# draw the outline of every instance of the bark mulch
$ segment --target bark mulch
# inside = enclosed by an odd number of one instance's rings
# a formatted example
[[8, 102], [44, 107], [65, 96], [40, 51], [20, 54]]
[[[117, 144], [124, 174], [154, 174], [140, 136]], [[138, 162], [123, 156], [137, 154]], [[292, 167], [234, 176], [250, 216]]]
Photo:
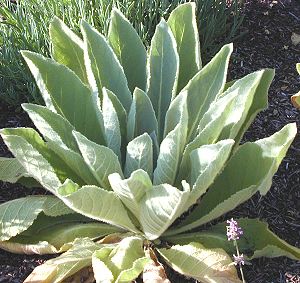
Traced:
[[[300, 126], [299, 111], [293, 108], [290, 102], [290, 96], [300, 90], [300, 80], [295, 69], [295, 64], [300, 61], [300, 44], [296, 46], [292, 44], [291, 37], [293, 32], [300, 34], [300, 1], [249, 1], [246, 7], [244, 23], [241, 28], [241, 33], [246, 31], [246, 34], [235, 41], [235, 47], [230, 66], [229, 79], [239, 78], [253, 71], [265, 68], [273, 68], [277, 71], [269, 93], [269, 108], [258, 115], [254, 122], [245, 135], [244, 141], [252, 141], [269, 136], [290, 122], [296, 122], [299, 130]], [[287, 242], [300, 248], [300, 192], [299, 188], [300, 178], [300, 138], [298, 134], [274, 178], [272, 187], [266, 196], [256, 195], [220, 220], [228, 219], [230, 217], [242, 217], [259, 218], [268, 222], [270, 229]], [[263, 258], [251, 261], [250, 265], [244, 266], [244, 270], [246, 282], [251, 283], [300, 283], [300, 262], [281, 257], [273, 259]], [[14, 255], [1, 250], [0, 255], [0, 283], [6, 283], [11, 282], [18, 283], [23, 281], [35, 267], [47, 259], [47, 256], [36, 256]], [[1, 127], [29, 126], [30, 122], [25, 113], [17, 113], [0, 104], [0, 123]], [[1, 183], [0, 203], [31, 194], [45, 194], [45, 190], [37, 189], [26, 189], [21, 186]], [[171, 282], [196, 282], [193, 280], [188, 280], [173, 272], [168, 272]], [[0, 149], [1, 156], [10, 156], [6, 148], [1, 142]]]

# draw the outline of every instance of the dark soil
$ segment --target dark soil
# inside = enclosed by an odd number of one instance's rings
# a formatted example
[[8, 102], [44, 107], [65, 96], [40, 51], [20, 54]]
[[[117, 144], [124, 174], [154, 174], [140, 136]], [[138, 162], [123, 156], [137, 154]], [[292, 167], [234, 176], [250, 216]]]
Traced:
[[[268, 67], [276, 69], [276, 75], [269, 93], [269, 109], [259, 114], [253, 124], [245, 135], [244, 141], [253, 141], [271, 135], [289, 122], [296, 122], [299, 130], [300, 122], [299, 111], [293, 108], [290, 102], [290, 96], [300, 90], [300, 80], [295, 69], [295, 64], [300, 61], [300, 44], [296, 46], [292, 44], [291, 37], [293, 32], [300, 34], [300, 1], [273, 1], [263, 2], [251, 1], [247, 4], [245, 19], [241, 29], [241, 33], [247, 31], [246, 35], [236, 40], [234, 52], [231, 62], [229, 75], [230, 79], [239, 78], [253, 71]], [[300, 178], [300, 139], [298, 134], [274, 178], [272, 187], [269, 193], [263, 197], [256, 195], [251, 199], [223, 218], [236, 217], [242, 217], [259, 218], [268, 222], [271, 230], [292, 245], [300, 247], [300, 192], [299, 188]], [[249, 283], [269, 283], [300, 282], [300, 263], [283, 257], [272, 259], [263, 258], [251, 261], [251, 265], [244, 266], [245, 280]], [[17, 283], [22, 282], [35, 267], [43, 262], [48, 257], [38, 256], [14, 255], [0, 250], [0, 283], [13, 282]], [[30, 126], [30, 121], [24, 113], [16, 113], [4, 106], [0, 106], [0, 127]], [[46, 193], [40, 189], [28, 189], [17, 185], [1, 184], [0, 203], [31, 194], [40, 194]], [[173, 272], [169, 273], [171, 282], [196, 282], [193, 280], [188, 280]], [[0, 156], [6, 156], [10, 155], [2, 142], [0, 145]]]

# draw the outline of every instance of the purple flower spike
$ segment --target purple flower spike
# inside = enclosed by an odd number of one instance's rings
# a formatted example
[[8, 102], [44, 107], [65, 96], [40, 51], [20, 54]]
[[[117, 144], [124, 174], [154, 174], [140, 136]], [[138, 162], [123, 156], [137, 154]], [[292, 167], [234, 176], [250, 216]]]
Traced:
[[243, 232], [241, 228], [242, 227], [239, 227], [237, 222], [236, 222], [232, 217], [231, 220], [227, 220], [227, 222], [229, 225], [230, 226], [226, 226], [227, 229], [227, 233], [228, 241], [233, 240], [237, 240], [239, 239], [242, 234], [243, 236]]
[[245, 264], [245, 260], [243, 254], [239, 255], [233, 255], [234, 260], [234, 264], [237, 265], [243, 265]]

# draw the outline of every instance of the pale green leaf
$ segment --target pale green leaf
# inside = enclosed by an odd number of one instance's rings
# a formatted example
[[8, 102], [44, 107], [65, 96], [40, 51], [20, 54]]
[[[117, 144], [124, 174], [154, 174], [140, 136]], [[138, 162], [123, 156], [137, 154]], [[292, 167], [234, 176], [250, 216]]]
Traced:
[[168, 184], [164, 184], [157, 186], [153, 186], [152, 190], [148, 190], [143, 198], [140, 203], [140, 222], [142, 226], [145, 236], [150, 240], [154, 240], [164, 233], [167, 229], [186, 209], [186, 203], [188, 199], [190, 192], [189, 186], [185, 182], [184, 187], [184, 191], [181, 191], [174, 187]]
[[255, 90], [253, 101], [242, 126], [241, 127], [239, 132], [236, 138], [235, 137], [236, 142], [239, 142], [244, 134], [255, 118], [258, 113], [268, 107], [268, 90], [274, 77], [275, 73], [275, 71], [270, 69], [265, 69], [263, 72], [258, 84]]
[[223, 171], [217, 178], [206, 194], [205, 194], [200, 203], [186, 219], [182, 223], [182, 227], [174, 230], [175, 233], [186, 231], [206, 223], [216, 218], [233, 209], [251, 197], [255, 192], [260, 191], [263, 195], [270, 189], [272, 182], [272, 178], [292, 141], [296, 134], [296, 124], [289, 124], [281, 130], [269, 137], [253, 143], [248, 142], [239, 147], [227, 164]]
[[13, 129], [1, 129], [1, 135], [4, 141], [10, 150], [28, 173], [28, 175], [35, 179], [45, 188], [53, 192], [61, 185], [61, 181], [65, 180], [68, 176], [72, 176], [74, 175], [58, 156], [48, 149], [47, 146], [37, 133], [33, 129], [25, 128], [17, 128]]
[[95, 243], [88, 238], [84, 238], [82, 239], [78, 239], [73, 243], [73, 247], [66, 252], [59, 256], [53, 259], [48, 260], [43, 264], [35, 268], [31, 275], [28, 276], [24, 283], [34, 282], [47, 283], [58, 283], [63, 281], [63, 280], [79, 271], [85, 267], [92, 265], [92, 256], [93, 252], [101, 247], [101, 245]]
[[136, 87], [145, 90], [146, 86], [146, 66], [147, 54], [144, 46], [139, 36], [133, 27], [120, 11], [116, 9], [113, 9], [108, 34], [108, 39], [111, 46], [118, 58], [124, 70], [128, 83], [129, 88], [132, 93]]
[[191, 175], [190, 182], [192, 185], [192, 190], [188, 202], [188, 206], [195, 204], [200, 197], [205, 194], [209, 187], [214, 181], [217, 176], [222, 170], [231, 152], [232, 148], [234, 144], [234, 140], [224, 140], [214, 144], [208, 145], [204, 145], [197, 149], [191, 152]]
[[263, 99], [259, 99], [258, 102], [254, 102], [255, 96], [257, 89], [263, 80], [266, 82], [270, 82], [266, 79], [265, 75], [269, 75], [266, 71], [262, 70], [250, 74], [236, 81], [221, 97], [226, 96], [227, 94], [231, 95], [232, 92], [237, 92], [236, 96], [233, 103], [232, 109], [224, 122], [222, 131], [220, 135], [219, 139], [225, 139], [230, 138], [235, 139], [237, 136], [237, 141], [238, 143], [240, 138], [239, 134], [244, 132], [243, 126], [245, 128], [248, 123], [247, 119], [253, 120], [251, 117], [256, 115], [258, 111], [257, 107], [260, 107], [259, 103], [263, 100], [263, 105], [266, 98], [267, 91], [262, 95]]
[[26, 230], [31, 226], [38, 215], [43, 209], [43, 207], [46, 197], [39, 197], [31, 196], [29, 197], [21, 198], [6, 202], [0, 205], [0, 241], [8, 240], [12, 237], [17, 235]]
[[69, 180], [67, 180], [62, 186], [59, 190], [60, 197], [64, 202], [65, 204], [75, 211], [85, 216], [96, 220], [101, 221], [132, 231], [137, 231], [137, 230], [132, 223], [128, 215], [126, 210], [121, 201], [115, 193], [110, 191], [105, 190], [95, 186], [84, 186], [80, 188]]
[[78, 132], [73, 132], [75, 138], [77, 142], [82, 155], [86, 163], [89, 167], [92, 173], [98, 182], [100, 186], [106, 189], [111, 189], [108, 181], [108, 176], [113, 173], [118, 173], [122, 176], [122, 172], [118, 158], [111, 149], [104, 146], [99, 145], [89, 140]]
[[134, 138], [145, 133], [151, 134], [153, 132], [158, 133], [158, 126], [155, 114], [150, 100], [146, 93], [140, 89], [136, 88], [133, 94], [133, 101], [131, 105], [129, 114], [128, 118], [127, 133], [127, 140], [130, 141]]
[[[98, 251], [93, 254], [93, 265], [96, 276], [97, 282], [131, 282], [131, 280], [127, 281], [125, 277], [129, 278], [135, 275], [132, 279], [136, 278], [142, 270], [140, 270], [141, 266], [139, 268], [134, 268], [134, 263], [139, 259], [145, 257], [143, 249], [143, 242], [141, 238], [136, 236], [133, 236], [122, 239], [115, 247], [104, 247]], [[102, 273], [108, 275], [103, 278]], [[127, 273], [123, 271], [127, 271]], [[140, 271], [139, 273], [136, 271]]]
[[110, 98], [110, 97], [114, 95], [112, 92], [103, 88], [102, 95], [103, 95], [102, 108], [105, 132], [106, 135], [107, 145], [119, 158], [121, 161], [121, 133], [119, 119], [117, 112], [117, 109], [115, 109], [114, 105]]
[[32, 52], [27, 51], [23, 51], [22, 54], [38, 85], [47, 107], [51, 110], [59, 114], [70, 122], [74, 126], [76, 130], [87, 136], [90, 139], [100, 144], [106, 144], [104, 133], [102, 113], [100, 111], [98, 99], [85, 84], [84, 85], [76, 74], [65, 66], [57, 63], [53, 60]]
[[42, 106], [31, 104], [23, 104], [22, 106], [29, 115], [31, 119], [34, 123], [39, 132], [43, 135], [47, 142], [48, 147], [52, 150], [63, 159], [66, 164], [84, 181], [79, 183], [82, 185], [86, 184], [97, 185], [97, 181], [92, 174], [83, 159], [78, 148], [76, 141], [72, 134], [74, 128], [68, 121], [58, 114], [53, 112], [47, 108]]
[[72, 214], [76, 213], [63, 203], [63, 201], [56, 197], [52, 197], [48, 196], [45, 201], [43, 205], [43, 210], [44, 214], [48, 216], [55, 217], [64, 215], [68, 214]]
[[[240, 226], [241, 226], [244, 232], [245, 242], [247, 242], [247, 246], [250, 246], [250, 250], [254, 252], [250, 256], [251, 259], [261, 257], [274, 257], [285, 256], [295, 260], [300, 260], [300, 249], [289, 244], [281, 239], [268, 229], [268, 224], [260, 221], [256, 219], [249, 219], [245, 218], [237, 220]], [[240, 247], [243, 249], [243, 246]]]
[[297, 63], [296, 65], [296, 69], [299, 75], [300, 75], [300, 63]]
[[122, 180], [121, 176], [116, 173], [109, 176], [110, 183], [113, 190], [118, 196], [129, 210], [133, 213], [133, 215], [139, 219], [140, 213], [140, 202], [143, 197], [146, 193], [148, 191], [152, 189], [152, 184], [151, 180], [146, 172], [142, 170], [138, 170], [133, 172], [129, 178]]
[[118, 117], [118, 122], [120, 127], [121, 139], [123, 148], [126, 141], [127, 132], [126, 134], [127, 122], [127, 115], [126, 111], [122, 105], [120, 101], [114, 93], [108, 90], [106, 90], [106, 93], [116, 112]]
[[181, 5], [180, 5], [172, 11], [167, 22], [171, 29], [174, 35], [177, 45], [177, 49], [179, 56], [180, 64], [179, 71], [178, 86], [178, 90], [183, 89], [189, 81], [201, 68], [200, 44], [199, 39], [199, 35], [197, 27], [196, 16], [196, 7], [195, 3], [186, 3]]
[[181, 159], [182, 154], [186, 141], [188, 119], [187, 112], [186, 96], [183, 94], [178, 96], [173, 100], [171, 105], [166, 115], [166, 136], [161, 143], [158, 157], [157, 161], [157, 165], [154, 171], [153, 184], [156, 185], [167, 183], [173, 185], [176, 179]]
[[206, 249], [201, 244], [192, 242], [188, 245], [180, 246], [178, 245], [174, 246], [169, 249], [159, 249], [159, 252], [171, 267], [178, 272], [186, 276], [191, 277], [203, 283], [240, 283], [241, 281], [238, 277], [235, 266], [234, 266], [230, 257], [223, 249]]
[[125, 177], [129, 177], [131, 173], [139, 169], [142, 169], [147, 172], [151, 179], [152, 178], [153, 166], [153, 149], [152, 140], [148, 134], [144, 133], [143, 135], [137, 137], [127, 144], [126, 159], [124, 173]]
[[95, 240], [112, 233], [118, 232], [121, 230], [110, 225], [101, 223], [80, 223], [80, 217], [76, 222], [76, 218], [71, 219], [60, 217], [52, 219], [43, 217], [41, 220], [46, 221], [48, 225], [35, 225], [35, 224], [23, 233], [13, 238], [7, 242], [0, 242], [0, 247], [1, 247], [12, 252], [32, 254], [58, 253], [66, 250], [72, 246], [72, 242], [77, 238], [83, 238], [87, 237], [90, 239]]
[[131, 268], [129, 268], [120, 272], [120, 274], [117, 279], [116, 282], [131, 282], [139, 276], [143, 271], [146, 265], [150, 263], [151, 261], [152, 260], [146, 257], [142, 257], [137, 259], [133, 262], [133, 263]]
[[52, 56], [57, 62], [66, 66], [72, 70], [84, 83], [88, 83], [84, 62], [83, 41], [57, 17], [55, 17], [50, 24], [49, 30], [52, 47]]
[[233, 48], [232, 44], [224, 46], [205, 67], [194, 76], [187, 85], [182, 91], [187, 93], [188, 105], [188, 114], [189, 118], [188, 133], [187, 141], [191, 141], [195, 137], [197, 133], [197, 128], [200, 121], [210, 106], [217, 98], [222, 92], [225, 85], [229, 60], [230, 56], [232, 52]]
[[220, 134], [223, 128], [224, 122], [230, 114], [237, 93], [235, 91], [219, 99], [210, 106], [209, 110], [205, 113], [198, 126], [198, 134], [193, 141], [192, 141], [186, 146], [184, 150], [179, 172], [177, 178], [177, 182], [183, 179], [187, 179], [190, 174], [191, 168], [190, 157], [190, 153], [194, 150], [204, 145], [209, 144], [213, 144], [217, 142]]
[[147, 64], [148, 75], [147, 82], [147, 93], [152, 103], [157, 118], [158, 126], [158, 140], [161, 140], [163, 135], [165, 114], [169, 107], [171, 100], [175, 97], [177, 88], [177, 82], [179, 70], [179, 57], [177, 51], [176, 42], [171, 30], [168, 26], [166, 22], [162, 19], [158, 26], [157, 24], [156, 30], [151, 42], [150, 51]]
[[114, 93], [118, 98], [128, 113], [131, 103], [132, 97], [129, 89], [124, 71], [112, 49], [109, 45], [104, 36], [84, 21], [82, 21], [81, 29], [84, 40], [84, 49], [85, 63], [88, 75], [88, 79], [91, 87], [95, 94], [99, 91], [99, 95], [102, 101], [102, 88], [105, 87]]
[[[300, 249], [292, 246], [280, 238], [268, 229], [268, 224], [257, 219], [240, 218], [242, 219], [237, 219], [238, 225], [243, 229], [243, 233], [238, 242], [240, 252], [242, 253], [250, 259], [260, 257], [273, 257], [286, 256], [295, 260], [300, 260]], [[225, 222], [212, 226], [209, 230], [192, 233], [188, 233], [166, 237], [163, 239], [173, 243], [184, 244], [190, 243], [192, 241], [199, 242], [207, 248], [214, 248], [219, 247], [225, 250], [227, 253], [232, 254], [236, 252], [236, 248], [233, 242], [228, 240], [226, 234], [226, 226], [229, 224]]]
[[0, 180], [6, 182], [12, 183], [16, 183], [21, 177], [26, 176], [27, 176], [27, 172], [24, 168], [16, 158], [10, 158], [0, 157]]

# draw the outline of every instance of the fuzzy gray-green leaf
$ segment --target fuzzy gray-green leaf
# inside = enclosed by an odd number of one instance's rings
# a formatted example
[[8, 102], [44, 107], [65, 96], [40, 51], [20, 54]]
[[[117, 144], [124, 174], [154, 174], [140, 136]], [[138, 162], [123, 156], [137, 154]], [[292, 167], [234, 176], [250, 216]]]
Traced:
[[171, 29], [174, 35], [177, 45], [177, 50], [179, 55], [180, 65], [179, 69], [178, 88], [179, 91], [184, 88], [189, 81], [201, 68], [202, 63], [201, 62], [200, 48], [199, 35], [197, 27], [196, 16], [196, 7], [195, 3], [186, 3], [179, 6], [173, 10], [169, 17], [167, 22]]
[[158, 126], [158, 139], [161, 140], [163, 134], [164, 128], [165, 113], [166, 113], [172, 99], [176, 96], [178, 74], [179, 70], [179, 57], [177, 51], [176, 42], [171, 30], [168, 26], [166, 22], [162, 19], [156, 30], [151, 42], [150, 52], [147, 65], [148, 70], [147, 93], [152, 103], [157, 118]]
[[109, 42], [111, 46], [118, 58], [123, 68], [128, 82], [128, 86], [131, 92], [137, 87], [143, 90], [147, 89], [146, 88], [146, 66], [147, 54], [144, 46], [140, 38], [134, 28], [119, 10], [113, 9], [109, 28], [108, 37]]

